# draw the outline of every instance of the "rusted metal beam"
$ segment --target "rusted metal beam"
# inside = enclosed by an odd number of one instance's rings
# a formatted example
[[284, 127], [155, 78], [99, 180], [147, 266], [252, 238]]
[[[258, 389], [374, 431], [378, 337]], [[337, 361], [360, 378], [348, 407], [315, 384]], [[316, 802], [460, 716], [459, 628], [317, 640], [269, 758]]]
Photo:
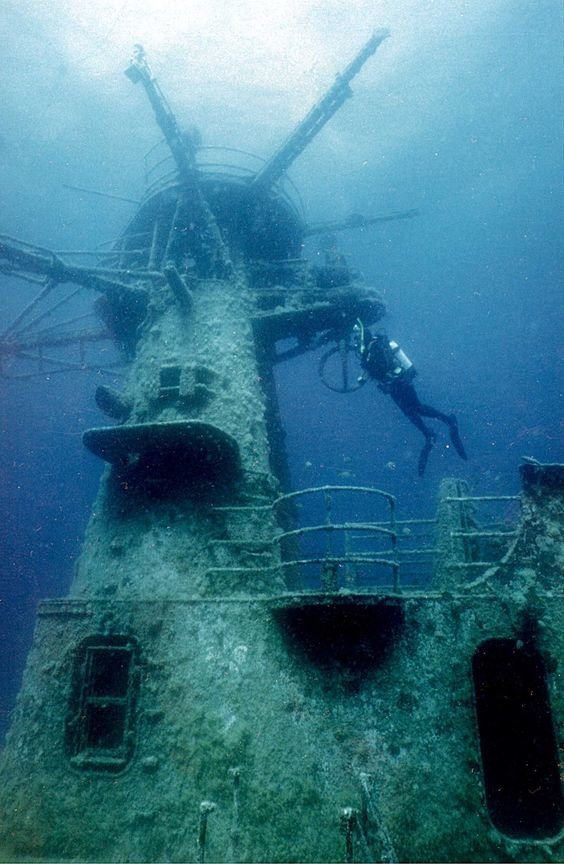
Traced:
[[322, 223], [315, 223], [305, 227], [305, 237], [333, 233], [345, 230], [355, 230], [362, 229], [377, 223], [412, 218], [419, 215], [419, 210], [415, 209], [409, 209], [411, 210], [399, 211], [386, 215], [370, 217], [365, 217], [359, 214], [352, 214], [344, 220], [336, 221], [330, 221]]
[[[49, 347], [64, 347], [89, 342], [93, 343], [103, 341], [108, 341], [113, 339], [112, 335], [106, 330], [90, 331], [83, 331], [65, 334], [35, 335], [20, 339], [0, 341], [0, 357], [25, 357], [24, 352]], [[25, 359], [34, 359], [28, 357]]]
[[256, 175], [252, 183], [255, 188], [271, 188], [332, 117], [340, 107], [352, 94], [349, 84], [358, 73], [364, 64], [375, 52], [381, 43], [390, 35], [388, 29], [381, 29], [375, 32], [343, 72], [337, 76], [334, 83], [323, 97], [309, 112], [274, 155], [270, 158]]
[[180, 175], [183, 182], [189, 184], [194, 182], [196, 177], [195, 148], [191, 137], [181, 132], [175, 117], [156, 79], [153, 75], [147, 61], [145, 51], [141, 45], [135, 45], [133, 56], [128, 67], [125, 71], [126, 76], [134, 83], [141, 83], [146, 92], [154, 112], [158, 124], [168, 144]]
[[67, 264], [52, 251], [28, 244], [5, 235], [0, 235], [0, 260], [16, 273], [22, 272], [41, 274], [58, 283], [72, 283], [96, 290], [111, 297], [126, 294], [138, 296], [139, 300], [146, 297], [146, 290], [127, 284], [124, 280], [144, 278], [164, 278], [160, 273], [141, 273], [131, 270], [115, 270]]

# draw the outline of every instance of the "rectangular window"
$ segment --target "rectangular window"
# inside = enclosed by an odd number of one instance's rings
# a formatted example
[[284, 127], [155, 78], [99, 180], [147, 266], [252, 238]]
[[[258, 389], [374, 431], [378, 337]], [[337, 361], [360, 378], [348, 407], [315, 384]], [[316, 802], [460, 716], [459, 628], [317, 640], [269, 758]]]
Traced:
[[106, 637], [93, 637], [81, 644], [76, 656], [70, 709], [66, 727], [66, 743], [71, 762], [76, 767], [97, 770], [119, 771], [124, 769], [130, 760], [133, 752], [134, 732], [134, 716], [137, 674], [136, 670], [137, 644], [127, 636]]
[[180, 388], [181, 370], [179, 366], [164, 366], [160, 368], [159, 385], [159, 399], [163, 399], [173, 401], [179, 398], [180, 392]]

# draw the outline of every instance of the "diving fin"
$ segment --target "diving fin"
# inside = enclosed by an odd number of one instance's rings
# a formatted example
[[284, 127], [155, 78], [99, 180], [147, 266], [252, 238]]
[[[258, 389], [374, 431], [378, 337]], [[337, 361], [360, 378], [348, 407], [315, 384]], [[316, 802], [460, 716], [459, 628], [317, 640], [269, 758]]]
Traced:
[[448, 419], [450, 431], [450, 438], [453, 445], [461, 459], [467, 460], [467, 455], [458, 431], [458, 424], [455, 415], [451, 414]]
[[436, 435], [429, 435], [426, 439], [425, 444], [420, 453], [418, 464], [418, 473], [420, 477], [424, 476], [429, 456], [433, 446], [436, 439]]

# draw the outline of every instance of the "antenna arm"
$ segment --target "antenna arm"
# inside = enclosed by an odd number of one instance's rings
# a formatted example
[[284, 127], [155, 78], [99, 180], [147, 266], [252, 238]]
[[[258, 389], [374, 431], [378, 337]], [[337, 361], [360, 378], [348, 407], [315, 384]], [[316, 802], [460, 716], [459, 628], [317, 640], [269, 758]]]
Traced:
[[141, 82], [147, 94], [158, 124], [168, 144], [182, 180], [187, 183], [194, 181], [196, 175], [195, 148], [188, 135], [183, 135], [179, 127], [175, 116], [150, 69], [142, 46], [136, 45], [134, 49], [134, 56], [124, 74], [134, 83]]
[[321, 99], [298, 125], [279, 149], [265, 164], [252, 181], [252, 187], [270, 189], [332, 117], [340, 107], [352, 94], [349, 83], [358, 73], [369, 57], [374, 54], [379, 45], [390, 35], [386, 28], [376, 31], [352, 61], [341, 74], [337, 75], [335, 82]]
[[67, 264], [54, 253], [49, 250], [18, 241], [5, 235], [0, 235], [0, 264], [5, 266], [5, 272], [20, 273], [24, 272], [43, 275], [59, 283], [71, 282], [113, 296], [129, 294], [132, 299], [135, 295], [140, 299], [148, 293], [142, 288], [130, 286], [125, 282], [121, 281], [120, 277], [128, 278], [136, 274], [125, 271], [116, 271], [116, 278], [108, 271], [102, 271], [98, 268]]

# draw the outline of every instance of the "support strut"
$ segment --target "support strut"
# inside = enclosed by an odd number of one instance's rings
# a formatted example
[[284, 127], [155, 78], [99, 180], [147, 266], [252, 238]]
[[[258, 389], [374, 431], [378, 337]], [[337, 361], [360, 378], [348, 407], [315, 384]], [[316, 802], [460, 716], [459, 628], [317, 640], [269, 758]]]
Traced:
[[141, 82], [146, 92], [154, 112], [158, 124], [166, 140], [177, 168], [184, 190], [193, 192], [201, 220], [214, 248], [214, 272], [205, 275], [225, 278], [232, 273], [233, 268], [214, 215], [200, 186], [196, 161], [196, 146], [192, 135], [181, 131], [175, 116], [149, 67], [143, 47], [135, 44], [133, 58], [125, 72], [126, 76], [134, 83]]
[[281, 147], [265, 164], [255, 177], [252, 184], [255, 188], [259, 187], [267, 189], [271, 188], [288, 168], [321, 130], [341, 106], [352, 94], [349, 83], [358, 73], [364, 64], [390, 34], [386, 28], [376, 31], [353, 60], [346, 68], [343, 73], [337, 76], [335, 81], [325, 95], [299, 124]]

